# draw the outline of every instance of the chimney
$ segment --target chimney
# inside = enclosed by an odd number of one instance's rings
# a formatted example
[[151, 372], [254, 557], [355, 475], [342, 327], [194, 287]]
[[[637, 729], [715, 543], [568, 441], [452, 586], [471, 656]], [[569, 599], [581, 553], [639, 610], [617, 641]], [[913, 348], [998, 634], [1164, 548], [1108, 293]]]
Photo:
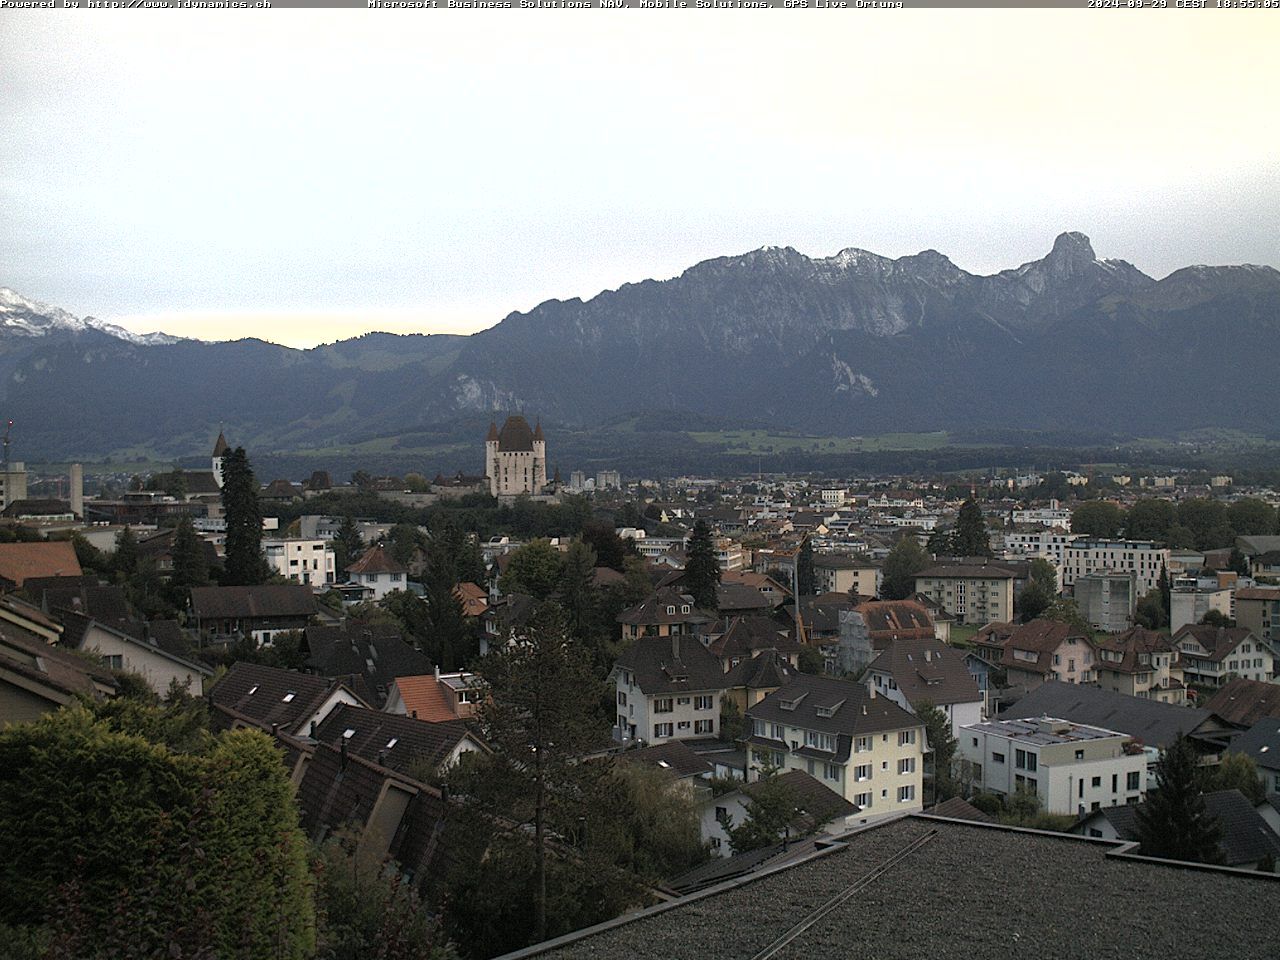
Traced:
[[274, 738], [278, 735], [279, 724], [274, 722], [271, 725], [271, 733]]
[[309, 736], [311, 739], [315, 739], [315, 736], [317, 727], [317, 723], [314, 719], [310, 723], [309, 732]]
[[70, 501], [71, 509], [77, 518], [83, 519], [84, 512], [83, 505], [83, 468], [81, 463], [73, 463], [70, 468]]

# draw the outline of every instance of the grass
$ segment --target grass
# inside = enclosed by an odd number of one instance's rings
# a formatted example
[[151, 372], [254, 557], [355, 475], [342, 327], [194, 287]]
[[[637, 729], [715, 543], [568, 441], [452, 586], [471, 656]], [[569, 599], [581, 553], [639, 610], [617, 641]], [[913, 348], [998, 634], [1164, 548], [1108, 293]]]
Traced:
[[699, 443], [724, 446], [728, 454], [757, 455], [771, 453], [802, 452], [837, 454], [889, 451], [904, 451], [937, 449], [948, 445], [949, 437], [945, 431], [922, 433], [898, 433], [869, 436], [840, 437], [836, 436], [778, 433], [762, 430], [730, 430], [726, 431], [690, 431], [687, 436]]

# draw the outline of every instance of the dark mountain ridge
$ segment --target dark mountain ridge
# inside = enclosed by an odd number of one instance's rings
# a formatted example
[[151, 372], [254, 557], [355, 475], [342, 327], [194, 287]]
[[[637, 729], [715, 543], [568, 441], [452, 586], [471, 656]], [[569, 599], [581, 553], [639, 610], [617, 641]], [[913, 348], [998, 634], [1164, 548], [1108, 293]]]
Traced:
[[217, 421], [262, 448], [293, 450], [427, 430], [520, 408], [567, 427], [589, 427], [621, 415], [661, 410], [824, 433], [851, 434], [927, 430], [1077, 430], [1135, 436], [1205, 427], [1268, 428], [1278, 395], [1268, 360], [1280, 342], [1280, 271], [1259, 266], [1187, 267], [1157, 282], [1123, 260], [1098, 260], [1086, 236], [1066, 232], [1043, 259], [987, 276], [971, 275], [934, 250], [894, 260], [854, 248], [816, 260], [784, 246], [700, 262], [673, 279], [627, 284], [587, 300], [549, 301], [469, 337], [372, 334], [306, 351], [256, 341], [151, 343], [127, 341], [96, 328], [57, 330], [37, 339], [0, 337], [6, 416], [22, 420], [27, 457], [87, 456], [138, 445], [176, 452], [199, 448]]

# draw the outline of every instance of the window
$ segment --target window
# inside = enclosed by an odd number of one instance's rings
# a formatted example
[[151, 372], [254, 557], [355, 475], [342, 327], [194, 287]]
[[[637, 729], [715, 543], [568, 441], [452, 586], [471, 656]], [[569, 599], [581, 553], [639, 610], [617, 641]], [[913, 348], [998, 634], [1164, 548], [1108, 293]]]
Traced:
[[698, 696], [693, 698], [693, 706], [695, 710], [711, 710], [714, 706], [714, 697], [710, 695]]
[[1015, 764], [1016, 768], [1031, 771], [1037, 770], [1038, 759], [1036, 754], [1018, 748], [1015, 752]]
[[677, 705], [684, 705], [686, 706], [690, 704], [691, 698], [687, 697], [681, 697], [676, 699]]
[[296, 697], [296, 693], [292, 691], [288, 691], [282, 699], [282, 703], [283, 702], [287, 703], [292, 701]]
[[872, 742], [870, 737], [864, 736], [855, 738], [854, 751], [857, 752], [864, 752], [872, 750]]
[[775, 740], [784, 741], [786, 740], [786, 735], [785, 726], [781, 724], [771, 724], [771, 738]]
[[108, 655], [103, 658], [105, 661], [108, 668], [115, 670], [123, 670], [123, 655]]
[[834, 752], [836, 745], [836, 739], [834, 735], [810, 731], [806, 731], [806, 746], [811, 747], [828, 752]]
[[758, 720], [753, 720], [752, 725], [752, 731], [753, 735], [763, 737], [766, 735], [766, 725], [764, 721]]
[[1092, 777], [1091, 786], [1093, 789], [1097, 789], [1101, 788], [1101, 776]]
[[1113, 774], [1111, 780], [1111, 792], [1115, 794], [1118, 790], [1118, 775]]
[[390, 578], [391, 582], [400, 582], [402, 579], [402, 574], [394, 572], [390, 574]]
[[872, 776], [872, 766], [869, 764], [855, 766], [855, 781], [862, 781], [870, 780]]
[[664, 698], [655, 698], [654, 703], [654, 713], [666, 713], [673, 712], [674, 708], [673, 699], [669, 697]]
[[898, 774], [904, 774], [915, 772], [915, 757], [911, 757], [898, 760]]
[[1005, 754], [998, 752], [993, 752], [992, 759], [994, 763], [1004, 764], [1006, 760]]
[[908, 730], [898, 732], [898, 745], [901, 746], [909, 744], [914, 744], [916, 741], [916, 730]]
[[899, 787], [897, 793], [899, 802], [906, 802], [915, 800], [915, 785], [909, 785], [907, 786]]
[[672, 737], [674, 732], [672, 723], [667, 723], [658, 723], [654, 725], [654, 734], [655, 738]]
[[1076, 760], [1084, 760], [1084, 751], [1079, 749], [1074, 751], [1074, 756]]
[[721, 849], [722, 843], [721, 838], [717, 836], [710, 837], [710, 845], [713, 850], [717, 850]]
[[694, 722], [694, 734], [709, 734], [713, 733], [714, 720], [709, 719], [699, 720]]
[[715, 817], [716, 821], [723, 823], [727, 822], [729, 815], [726, 807], [719, 806], [715, 806]]
[[1127, 773], [1126, 786], [1126, 790], [1140, 790], [1140, 772], [1136, 771]]
[[621, 691], [617, 691], [617, 704], [620, 706], [625, 706], [627, 702], [626, 692]]
[[823, 764], [823, 773], [824, 779], [832, 781], [839, 781], [841, 769], [839, 765], [833, 764]]
[[854, 796], [853, 801], [854, 804], [861, 808], [869, 807], [872, 803], [872, 794], [868, 792], [869, 793], [861, 793]]

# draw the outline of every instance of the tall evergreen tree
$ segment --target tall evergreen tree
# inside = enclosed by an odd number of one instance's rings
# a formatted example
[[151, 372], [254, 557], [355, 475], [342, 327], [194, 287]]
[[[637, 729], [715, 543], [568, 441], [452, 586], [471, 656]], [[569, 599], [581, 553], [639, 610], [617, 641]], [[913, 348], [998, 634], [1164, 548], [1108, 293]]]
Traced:
[[1199, 755], [1191, 741], [1182, 734], [1162, 753], [1156, 767], [1157, 789], [1149, 793], [1147, 800], [1137, 811], [1138, 827], [1142, 853], [1149, 856], [1216, 864], [1222, 858], [1219, 846], [1222, 835], [1222, 826], [1207, 810], [1202, 791], [1203, 781], [1199, 766]]
[[796, 588], [801, 596], [813, 596], [816, 592], [816, 580], [812, 545], [809, 538], [805, 537], [796, 558]]
[[716, 589], [720, 582], [720, 571], [716, 558], [710, 528], [705, 521], [698, 520], [694, 526], [688, 549], [684, 577], [685, 590], [693, 597], [697, 607], [710, 611], [717, 611], [718, 603]]
[[267, 577], [267, 567], [262, 551], [262, 517], [258, 497], [258, 486], [243, 447], [238, 447], [223, 456], [223, 475], [222, 502], [226, 520], [226, 534], [224, 576], [224, 585], [250, 585], [262, 583]]
[[992, 553], [985, 518], [979, 505], [971, 498], [963, 504], [958, 514], [956, 526], [951, 539], [951, 551], [958, 556], [977, 556], [990, 557]]
[[474, 627], [465, 616], [461, 599], [454, 590], [460, 581], [458, 571], [458, 558], [454, 551], [461, 542], [461, 537], [455, 527], [447, 526], [437, 531], [428, 546], [425, 580], [425, 594], [428, 624], [423, 645], [424, 652], [444, 670], [450, 671], [462, 668], [472, 660], [478, 649], [478, 640]]
[[360, 558], [366, 546], [353, 519], [350, 514], [344, 514], [338, 532], [333, 541], [334, 547], [336, 572], [340, 577], [344, 577], [346, 568]]
[[172, 549], [172, 572], [170, 583], [176, 590], [183, 591], [195, 586], [201, 586], [207, 583], [209, 571], [203, 542], [195, 531], [191, 518], [185, 515], [180, 519], [176, 529]]
[[117, 581], [126, 581], [133, 575], [138, 563], [139, 553], [137, 539], [130, 526], [126, 525], [116, 538], [115, 549], [111, 559], [111, 564]]

